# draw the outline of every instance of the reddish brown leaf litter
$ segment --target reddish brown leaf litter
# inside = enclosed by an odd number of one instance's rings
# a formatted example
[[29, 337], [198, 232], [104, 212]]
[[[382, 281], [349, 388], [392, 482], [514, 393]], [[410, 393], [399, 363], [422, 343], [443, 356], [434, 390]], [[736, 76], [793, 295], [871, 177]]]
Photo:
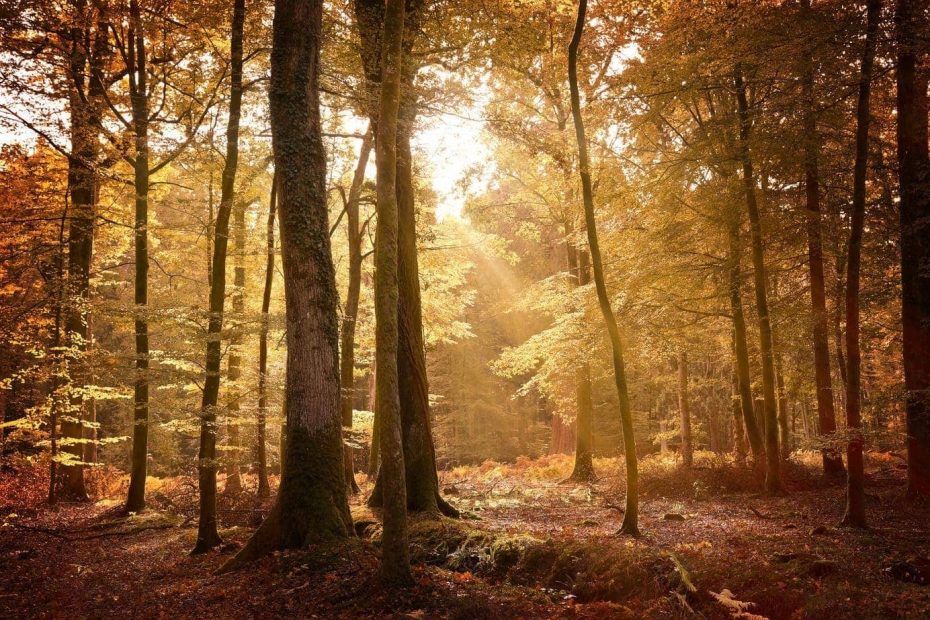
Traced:
[[[115, 501], [45, 507], [41, 474], [19, 468], [16, 486], [7, 472], [0, 480], [0, 560], [0, 617], [87, 617], [196, 618], [302, 617], [499, 618], [728, 617], [746, 614], [772, 618], [926, 617], [930, 612], [930, 591], [918, 578], [930, 552], [928, 507], [903, 503], [903, 475], [894, 457], [871, 454], [868, 481], [870, 530], [860, 531], [837, 528], [842, 512], [843, 488], [822, 482], [809, 465], [793, 464], [788, 495], [771, 498], [759, 494], [749, 476], [699, 454], [692, 474], [683, 474], [671, 463], [645, 460], [640, 540], [615, 536], [620, 520], [616, 461], [597, 461], [602, 480], [591, 486], [560, 483], [572, 466], [569, 458], [553, 457], [507, 465], [491, 464], [442, 472], [442, 486], [467, 518], [456, 522], [415, 518], [411, 538], [416, 561], [414, 586], [407, 591], [385, 590], [378, 582], [377, 524], [360, 539], [309, 550], [278, 553], [235, 573], [217, 576], [212, 573], [243, 543], [268, 506], [256, 503], [248, 477], [244, 494], [223, 499], [220, 512], [226, 545], [217, 553], [193, 557], [195, 499], [184, 480], [158, 481], [147, 512], [122, 518]], [[356, 520], [377, 519], [363, 508], [364, 488], [355, 505]]]

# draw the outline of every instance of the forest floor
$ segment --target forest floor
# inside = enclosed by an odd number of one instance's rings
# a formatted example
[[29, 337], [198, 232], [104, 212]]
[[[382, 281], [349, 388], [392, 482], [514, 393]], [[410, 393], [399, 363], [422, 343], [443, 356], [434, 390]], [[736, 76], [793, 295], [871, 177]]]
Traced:
[[46, 480], [40, 468], [21, 466], [0, 473], [0, 618], [62, 617], [219, 618], [274, 617], [521, 618], [633, 618], [648, 617], [839, 618], [930, 617], [930, 508], [904, 501], [904, 463], [897, 455], [869, 454], [867, 487], [871, 530], [861, 531], [837, 528], [843, 509], [844, 487], [820, 478], [813, 456], [787, 464], [785, 496], [763, 497], [749, 471], [702, 452], [692, 472], [682, 472], [672, 460], [653, 457], [641, 461], [641, 538], [618, 537], [623, 487], [617, 460], [595, 460], [600, 480], [592, 485], [564, 483], [572, 468], [569, 456], [458, 468], [440, 473], [443, 492], [467, 517], [459, 520], [414, 518], [410, 526], [416, 584], [407, 591], [387, 591], [378, 584], [377, 518], [355, 497], [352, 507], [360, 537], [345, 543], [275, 554], [235, 573], [216, 576], [214, 571], [240, 547], [270, 507], [247, 492], [221, 500], [224, 546], [216, 553], [190, 557], [196, 533], [196, 486], [191, 478], [149, 479], [149, 510], [129, 517], [117, 516], [123, 477], [116, 472], [95, 472], [96, 503], [43, 505]]

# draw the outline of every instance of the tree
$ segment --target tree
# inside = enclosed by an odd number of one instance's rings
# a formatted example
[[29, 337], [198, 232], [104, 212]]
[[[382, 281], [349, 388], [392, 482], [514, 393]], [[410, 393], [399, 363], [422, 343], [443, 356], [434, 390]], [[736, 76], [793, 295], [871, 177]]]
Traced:
[[686, 351], [680, 351], [678, 358], [678, 393], [680, 420], [681, 448], [682, 463], [685, 468], [691, 468], [693, 463], [693, 449], [692, 438], [689, 387], [688, 359]]
[[[226, 140], [226, 159], [222, 177], [220, 202], [215, 227], [210, 288], [210, 309], [206, 356], [206, 378], [202, 397], [200, 445], [198, 456], [198, 466], [200, 497], [198, 535], [193, 553], [203, 553], [222, 543], [217, 528], [216, 501], [216, 476], [217, 470], [216, 447], [216, 413], [220, 380], [221, 346], [226, 288], [226, 264], [229, 235], [229, 222], [235, 199], [235, 185], [239, 151], [239, 127], [241, 115], [243, 59], [243, 31], [245, 19], [245, 0], [234, 0], [230, 44], [230, 65], [231, 69], [230, 96]], [[245, 282], [239, 282], [239, 269], [237, 264], [236, 283], [240, 288]], [[237, 229], [237, 249], [242, 249]]]
[[[404, 54], [401, 69], [397, 137], [397, 166], [396, 185], [398, 212], [398, 367], [401, 421], [403, 431], [408, 509], [457, 516], [458, 512], [440, 496], [429, 409], [429, 394], [426, 368], [417, 248], [412, 151], [410, 144], [417, 112], [415, 80], [419, 67], [412, 52], [419, 29], [424, 0], [407, 0], [405, 7], [405, 25], [402, 45]], [[362, 45], [360, 50], [366, 82], [368, 116], [377, 135], [378, 113], [376, 104], [382, 78], [381, 58], [384, 3], [379, 0], [354, 0], [355, 14]], [[372, 506], [381, 506], [381, 487], [379, 475], [369, 501]], [[376, 428], [380, 423], [380, 411], [376, 410]], [[383, 455], [383, 445], [377, 448]]]
[[[810, 277], [811, 319], [819, 434], [828, 442], [836, 430], [829, 352], [822, 233], [822, 220], [820, 199], [819, 148], [816, 102], [814, 88], [816, 73], [813, 55], [813, 37], [809, 37], [809, 42], [803, 46], [804, 62], [802, 81], [804, 112], [804, 164], [809, 273]], [[829, 445], [822, 449], [823, 470], [826, 475], [834, 476], [842, 474], [844, 470], [842, 458]], [[811, 25], [811, 0], [802, 0], [802, 11], [806, 22]]]
[[781, 484], [774, 360], [772, 332], [768, 301], [767, 282], [761, 224], [756, 195], [756, 179], [749, 149], [749, 135], [752, 127], [745, 83], [741, 67], [738, 63], [734, 71], [734, 81], [738, 110], [740, 156], [746, 205], [750, 226], [751, 247], [757, 312], [758, 316], [762, 365], [763, 412], [766, 462], [765, 489], [772, 494], [781, 492]]
[[396, 186], [397, 170], [397, 132], [401, 67], [403, 60], [404, 0], [389, 0], [386, 4], [382, 42], [380, 100], [376, 141], [377, 159], [377, 222], [375, 252], [376, 363], [378, 368], [376, 384], [381, 460], [381, 501], [383, 510], [382, 563], [382, 577], [387, 581], [398, 583], [411, 583], [406, 516], [407, 506], [398, 378], [398, 203]]
[[918, 0], [898, 0], [895, 15], [897, 30], [897, 143], [900, 192], [901, 266], [903, 345], [908, 461], [908, 494], [913, 497], [930, 497], [930, 269], [930, 229], [930, 157], [928, 153], [928, 65], [925, 38], [927, 23], [925, 3]]
[[622, 343], [617, 322], [612, 310], [606, 284], [600, 250], [594, 210], [593, 191], [590, 174], [584, 123], [581, 112], [577, 70], [578, 50], [585, 26], [586, 0], [580, 0], [575, 29], [568, 50], [568, 69], [572, 114], [574, 122], [579, 156], [579, 172], [581, 179], [588, 244], [599, 304], [610, 337], [615, 383], [620, 405], [620, 413], [623, 435], [627, 485], [625, 514], [620, 532], [634, 536], [638, 536], [638, 479], [636, 446], [633, 434], [633, 421], [626, 380]]
[[863, 442], [861, 431], [861, 380], [859, 308], [861, 251], [866, 203], [866, 182], [869, 142], [871, 80], [875, 51], [875, 45], [881, 8], [881, 0], [870, 0], [867, 4], [867, 22], [865, 43], [861, 62], [857, 111], [857, 121], [853, 200], [851, 218], [851, 227], [848, 248], [846, 294], [845, 304], [846, 316], [846, 343], [848, 359], [847, 372], [847, 400], [846, 417], [850, 436], [847, 447], [848, 480], [846, 513], [843, 518], [843, 524], [854, 527], [865, 527], [865, 508]]
[[259, 340], [257, 444], [258, 460], [258, 497], [263, 498], [270, 496], [270, 487], [268, 477], [266, 436], [267, 402], [268, 342], [269, 319], [275, 262], [275, 238], [274, 231], [277, 196], [277, 174], [272, 179], [269, 203], [269, 209], [266, 228], [266, 262], [261, 311], [261, 320]]
[[326, 192], [326, 161], [322, 137], [319, 94], [322, 0], [276, 0], [271, 59], [270, 109], [275, 168], [278, 179], [278, 207], [287, 318], [286, 443], [281, 481], [273, 509], [240, 553], [221, 569], [226, 572], [276, 549], [300, 548], [312, 542], [347, 537], [353, 531], [344, 476], [339, 395], [337, 304], [338, 300], [330, 244]]

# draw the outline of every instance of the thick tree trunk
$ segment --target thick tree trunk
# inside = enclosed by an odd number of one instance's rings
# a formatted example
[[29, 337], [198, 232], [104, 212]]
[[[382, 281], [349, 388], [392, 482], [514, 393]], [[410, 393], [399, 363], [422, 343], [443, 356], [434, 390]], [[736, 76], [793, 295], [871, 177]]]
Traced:
[[[359, 203], [372, 144], [372, 137], [369, 129], [362, 142], [359, 158], [345, 205], [347, 221], [349, 256], [348, 284], [342, 322], [340, 370], [341, 384], [341, 417], [343, 427], [351, 429], [353, 425], [353, 414], [355, 395], [355, 336], [361, 285], [363, 231], [360, 223]], [[354, 449], [347, 444], [344, 449], [344, 462], [347, 487], [350, 493], [355, 494], [359, 492], [354, 473]]]
[[216, 218], [212, 261], [206, 358], [206, 374], [201, 409], [201, 427], [198, 463], [200, 498], [198, 535], [193, 553], [203, 553], [222, 543], [217, 528], [216, 495], [217, 491], [216, 416], [220, 378], [221, 352], [221, 336], [223, 327], [226, 284], [226, 266], [229, 235], [229, 223], [235, 198], [235, 179], [238, 162], [239, 125], [241, 112], [243, 55], [243, 31], [245, 15], [245, 0], [234, 0], [231, 39], [231, 82], [225, 166], [222, 174], [220, 203]]
[[261, 323], [259, 339], [258, 402], [257, 431], [258, 465], [258, 497], [263, 498], [270, 496], [270, 487], [268, 477], [266, 436], [267, 414], [267, 372], [268, 350], [269, 316], [275, 264], [275, 236], [274, 231], [277, 196], [277, 172], [272, 178], [266, 233], [266, 264], [261, 313]]
[[241, 552], [220, 570], [228, 571], [275, 549], [303, 547], [312, 541], [347, 537], [353, 531], [343, 472], [338, 360], [337, 290], [330, 246], [326, 188], [326, 162], [321, 129], [319, 90], [322, 0], [275, 0], [271, 62], [270, 106], [275, 168], [279, 177], [278, 202], [287, 317], [286, 449], [283, 474], [274, 508]]
[[848, 359], [847, 405], [846, 410], [847, 427], [850, 434], [847, 450], [848, 475], [846, 512], [842, 520], [845, 525], [856, 527], [866, 527], [865, 508], [863, 438], [861, 432], [861, 379], [859, 305], [861, 251], [866, 201], [866, 180], [868, 159], [870, 116], [870, 96], [872, 72], [881, 6], [881, 0], [868, 0], [867, 5], [867, 21], [866, 36], [860, 72], [853, 196], [847, 266], [846, 299], [846, 343]]
[[403, 60], [404, 0], [387, 0], [384, 19], [381, 62], [382, 72], [376, 146], [377, 180], [377, 226], [375, 250], [375, 274], [376, 356], [378, 371], [376, 387], [380, 422], [379, 432], [382, 455], [380, 482], [383, 513], [382, 558], [382, 577], [385, 581], [404, 584], [412, 582], [407, 535], [407, 506], [398, 371], [398, 253], [397, 138], [398, 110], [400, 101], [401, 67]]
[[738, 213], [734, 213], [728, 228], [729, 297], [733, 327], [733, 344], [735, 368], [740, 405], [753, 460], [756, 465], [761, 465], [765, 452], [762, 435], [755, 414], [751, 383], [747, 331], [742, 302], [742, 279], [740, 233], [740, 219]]
[[[819, 156], [820, 143], [817, 131], [817, 119], [816, 100], [814, 94], [815, 68], [811, 44], [804, 47], [804, 74], [802, 78], [802, 87], [805, 110], [804, 117], [804, 158], [807, 232], [811, 306], [811, 322], [818, 418], [818, 430], [822, 440], [828, 444], [821, 450], [824, 474], [837, 477], [845, 471], [841, 455], [830, 445], [836, 430], [836, 419], [833, 397], [829, 350], [825, 283], [822, 236], [822, 222], [820, 202]], [[802, 0], [802, 7], [808, 22], [812, 21], [810, 14], [810, 0]]]
[[145, 507], [145, 484], [146, 480], [149, 413], [149, 340], [147, 314], [148, 296], [148, 227], [149, 159], [148, 128], [149, 118], [145, 38], [142, 28], [141, 12], [137, 0], [130, 0], [130, 24], [127, 44], [135, 151], [134, 168], [135, 210], [134, 234], [135, 274], [134, 290], [135, 318], [135, 357], [134, 416], [130, 482], [126, 507], [126, 512], [138, 512]]
[[745, 84], [741, 69], [738, 64], [734, 72], [734, 82], [738, 107], [740, 146], [740, 158], [742, 163], [745, 198], [750, 227], [755, 290], [760, 336], [760, 348], [762, 363], [762, 374], [764, 425], [766, 464], [765, 489], [770, 494], [780, 493], [782, 489], [780, 466], [775, 374], [772, 336], [768, 300], [761, 222], [756, 196], [756, 181], [748, 145], [751, 123]]
[[693, 464], [693, 452], [690, 405], [689, 398], [689, 371], [687, 353], [681, 350], [678, 357], [678, 394], [680, 421], [680, 430], [682, 465], [686, 468], [691, 468]]
[[928, 49], [925, 36], [928, 28], [926, 13], [920, 12], [927, 4], [920, 0], [898, 0], [896, 13], [898, 49], [897, 90], [897, 137], [900, 187], [900, 222], [901, 236], [903, 351], [906, 398], [908, 465], [908, 495], [914, 497], [930, 498], [930, 156], [928, 152], [928, 108], [927, 89], [930, 70], [927, 60]]
[[579, 170], [581, 179], [588, 244], [599, 303], [611, 342], [615, 382], [619, 401], [626, 467], [626, 503], [624, 517], [620, 532], [635, 536], [639, 534], [638, 525], [638, 479], [636, 445], [633, 433], [633, 423], [624, 364], [622, 343], [618, 325], [610, 303], [610, 298], [607, 290], [596, 225], [593, 195], [584, 124], [581, 112], [577, 70], [578, 50], [584, 30], [587, 0], [580, 0], [574, 32], [568, 50], [568, 72], [572, 113], [575, 128], [579, 159]]
[[[100, 99], [103, 95], [102, 73], [107, 44], [107, 29], [99, 24], [93, 31], [88, 27], [74, 27], [70, 34], [72, 48], [69, 63], [69, 89], [72, 155], [69, 159], [68, 182], [69, 197], [67, 287], [65, 305], [65, 329], [69, 346], [79, 352], [70, 369], [72, 389], [78, 393], [87, 385], [89, 369], [83, 357], [90, 337], [89, 323], [90, 273], [93, 254], [94, 231], [99, 187], [95, 166], [99, 158], [98, 132]], [[80, 395], [70, 401], [71, 413], [60, 421], [63, 441], [72, 442], [63, 449], [79, 462], [85, 461], [85, 436], [83, 419], [89, 402]], [[83, 465], [62, 465], [58, 482], [60, 496], [73, 501], [88, 500]], [[87, 6], [80, 2], [80, 10], [85, 11]], [[98, 15], [98, 21], [103, 22], [104, 15]], [[91, 40], [91, 50], [86, 48]]]

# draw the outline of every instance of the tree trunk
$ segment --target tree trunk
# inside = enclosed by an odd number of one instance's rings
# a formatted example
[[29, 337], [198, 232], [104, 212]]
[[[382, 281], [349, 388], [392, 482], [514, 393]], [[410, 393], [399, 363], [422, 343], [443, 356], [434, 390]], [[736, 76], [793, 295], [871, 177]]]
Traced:
[[[593, 463], [593, 413], [592, 390], [589, 364], [585, 361], [577, 367], [575, 373], [576, 397], [575, 454], [573, 471], [569, 480], [576, 482], [592, 482], [596, 478]], [[570, 237], [572, 230], [570, 222], [566, 222], [567, 251], [568, 263], [572, 281], [579, 287], [587, 285], [590, 281], [590, 261], [587, 252], [576, 250]]]
[[[416, 511], [441, 512], [449, 516], [458, 516], [458, 512], [439, 495], [438, 479], [431, 427], [416, 242], [416, 218], [411, 146], [410, 142], [417, 112], [416, 92], [414, 82], [418, 68], [415, 56], [411, 53], [418, 32], [423, 0], [407, 0], [403, 46], [404, 57], [401, 72], [400, 96], [396, 142], [397, 167], [396, 186], [398, 209], [398, 282], [399, 292], [398, 317], [399, 333], [398, 362], [401, 418], [405, 459], [408, 509]], [[373, 128], [377, 129], [378, 111], [375, 105], [381, 79], [381, 68], [378, 51], [381, 47], [381, 25], [384, 20], [384, 2], [377, 0], [355, 0], [355, 13], [362, 41], [361, 54], [368, 84], [369, 115]], [[369, 500], [370, 506], [380, 506], [381, 500], [380, 475]]]
[[322, 0], [275, 0], [271, 62], [270, 106], [275, 168], [279, 176], [278, 202], [287, 317], [286, 450], [283, 475], [274, 508], [240, 553], [220, 570], [227, 571], [276, 549], [299, 548], [317, 540], [349, 537], [352, 527], [343, 472], [338, 361], [337, 290], [330, 246], [326, 186], [326, 162], [321, 129], [319, 90]]
[[[812, 45], [806, 45], [804, 49], [804, 74], [802, 78], [802, 86], [805, 109], [804, 118], [804, 158], [809, 275], [810, 281], [812, 342], [813, 346], [819, 434], [827, 445], [821, 450], [824, 473], [829, 476], [838, 476], [844, 472], [843, 460], [830, 443], [836, 431], [836, 419], [833, 397], [828, 335], [820, 198], [819, 159], [820, 143], [817, 131], [817, 119], [816, 100], [814, 95], [815, 69]], [[809, 24], [812, 20], [810, 13], [810, 0], [802, 0], [802, 9]]]
[[223, 326], [226, 283], [226, 265], [229, 234], [229, 222], [235, 198], [235, 178], [238, 162], [239, 125], [241, 112], [243, 53], [243, 31], [245, 15], [245, 0], [234, 0], [231, 40], [231, 87], [227, 131], [226, 160], [221, 182], [221, 197], [215, 224], [214, 251], [211, 263], [210, 311], [207, 338], [206, 361], [206, 373], [201, 410], [201, 426], [198, 465], [200, 496], [198, 535], [193, 553], [204, 553], [221, 543], [217, 528], [216, 497], [217, 488], [216, 427], [216, 414], [220, 381], [221, 337]]
[[762, 361], [762, 374], [764, 425], [766, 464], [765, 489], [770, 494], [776, 494], [782, 491], [780, 468], [776, 392], [772, 336], [768, 304], [767, 285], [760, 215], [756, 198], [755, 176], [748, 143], [751, 125], [745, 84], [740, 65], [734, 69], [734, 80], [738, 108], [740, 148], [746, 204], [750, 226], [755, 290], [760, 336], [760, 349]]
[[[93, 254], [94, 231], [99, 187], [95, 166], [99, 158], [98, 130], [100, 106], [104, 88], [100, 78], [108, 42], [106, 28], [98, 24], [96, 28], [75, 26], [70, 33], [72, 47], [69, 62], [69, 87], [72, 154], [68, 162], [68, 188], [69, 194], [67, 292], [65, 302], [65, 327], [68, 345], [78, 353], [70, 365], [71, 390], [78, 393], [87, 385], [89, 367], [84, 357], [90, 337], [89, 324], [90, 272]], [[61, 436], [67, 444], [63, 448], [78, 462], [85, 462], [84, 429], [83, 420], [88, 402], [79, 395], [71, 397], [71, 413], [61, 420]], [[59, 476], [59, 496], [74, 501], [86, 501], [88, 497], [84, 479], [84, 466], [62, 464]], [[83, 12], [88, 7], [81, 2], [79, 7]], [[105, 17], [101, 14], [97, 18], [101, 23]], [[86, 47], [92, 39], [91, 50]]]
[[234, 287], [232, 297], [233, 314], [235, 323], [229, 326], [231, 330], [227, 369], [228, 387], [227, 425], [228, 439], [226, 461], [227, 476], [224, 492], [234, 495], [242, 492], [241, 471], [239, 453], [241, 448], [238, 417], [240, 409], [240, 387], [238, 383], [241, 377], [241, 368], [242, 324], [245, 307], [244, 302], [245, 274], [244, 258], [245, 252], [245, 202], [233, 201], [234, 230], [233, 236], [234, 276]]
[[598, 300], [610, 338], [616, 387], [619, 401], [626, 467], [627, 496], [624, 517], [620, 532], [635, 536], [639, 534], [638, 525], [638, 479], [636, 446], [633, 434], [632, 412], [628, 392], [621, 339], [618, 325], [611, 306], [610, 299], [606, 286], [595, 218], [593, 192], [588, 157], [584, 124], [581, 112], [577, 70], [578, 50], [584, 30], [587, 0], [580, 0], [574, 32], [568, 50], [568, 70], [571, 104], [579, 157], [579, 170], [581, 179], [588, 243]]
[[258, 497], [263, 498], [270, 496], [270, 487], [268, 477], [266, 437], [267, 405], [267, 372], [268, 350], [269, 316], [275, 264], [275, 238], [274, 231], [277, 197], [278, 175], [274, 173], [270, 195], [266, 234], [266, 266], [261, 313], [261, 323], [259, 339], [258, 405], [257, 430], [258, 466]]
[[733, 345], [737, 383], [744, 424], [754, 463], [758, 466], [762, 463], [765, 451], [762, 435], [756, 420], [751, 384], [747, 331], [742, 302], [742, 280], [740, 234], [740, 219], [738, 213], [734, 213], [728, 228], [729, 248], [729, 292], [733, 331]]
[[134, 416], [130, 481], [126, 508], [126, 512], [138, 512], [145, 507], [145, 492], [149, 415], [149, 341], [147, 316], [148, 294], [148, 227], [149, 157], [148, 131], [149, 115], [145, 39], [142, 27], [141, 11], [137, 0], [130, 0], [130, 20], [127, 44], [133, 130], [135, 145], [134, 174], [135, 206], [134, 238], [135, 270], [134, 294], [135, 314], [135, 357]]
[[861, 380], [859, 304], [861, 253], [866, 197], [866, 179], [868, 159], [870, 115], [870, 91], [876, 39], [881, 8], [881, 0], [868, 0], [867, 5], [867, 29], [860, 73], [857, 121], [853, 198], [847, 265], [846, 298], [846, 345], [848, 358], [846, 411], [847, 427], [850, 434], [847, 450], [848, 475], [846, 512], [843, 518], [843, 524], [855, 527], [866, 527], [865, 508], [863, 442], [861, 431]]
[[746, 459], [746, 448], [744, 424], [744, 414], [738, 378], [735, 369], [732, 378], [732, 382], [733, 390], [731, 398], [731, 402], [733, 419], [733, 429], [734, 449], [735, 459], [737, 463], [744, 464]]
[[682, 465], [686, 468], [691, 468], [693, 464], [693, 451], [689, 394], [689, 373], [687, 353], [681, 350], [678, 359], [678, 394], [680, 421], [680, 430]]
[[[345, 205], [347, 221], [347, 230], [349, 253], [349, 262], [348, 285], [342, 323], [340, 371], [341, 383], [341, 413], [342, 425], [346, 428], [352, 429], [355, 388], [355, 335], [361, 286], [362, 252], [363, 231], [360, 223], [359, 202], [372, 144], [371, 130], [368, 130], [362, 142], [359, 158]], [[347, 444], [344, 449], [344, 460], [346, 483], [350, 493], [355, 494], [360, 491], [355, 479], [353, 448]]]
[[381, 62], [382, 74], [376, 146], [377, 152], [377, 226], [375, 250], [375, 274], [376, 356], [378, 371], [376, 387], [380, 422], [379, 432], [382, 455], [380, 474], [383, 515], [382, 554], [382, 577], [385, 581], [404, 584], [412, 582], [409, 558], [406, 509], [407, 505], [398, 372], [398, 206], [396, 182], [397, 176], [397, 128], [400, 97], [400, 76], [403, 59], [404, 0], [388, 0], [385, 9]]
[[900, 192], [900, 221], [901, 237], [903, 349], [906, 401], [908, 464], [908, 496], [930, 498], [930, 157], [928, 153], [928, 71], [926, 39], [928, 24], [921, 10], [926, 4], [920, 0], [898, 0], [896, 14], [898, 47], [897, 94], [897, 134]]

